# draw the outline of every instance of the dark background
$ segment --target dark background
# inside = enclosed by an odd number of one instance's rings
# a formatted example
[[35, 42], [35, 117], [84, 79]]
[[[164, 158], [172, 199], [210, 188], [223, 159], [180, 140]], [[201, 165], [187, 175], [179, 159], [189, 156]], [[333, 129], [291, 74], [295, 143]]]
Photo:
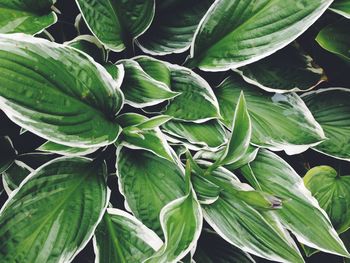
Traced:
[[[328, 78], [328, 82], [321, 84], [324, 87], [350, 87], [350, 77], [349, 79], [350, 67], [340, 59], [322, 49], [314, 40], [318, 32], [326, 25], [340, 18], [339, 16], [328, 11], [306, 32], [297, 40], [301, 46], [315, 61], [319, 65], [324, 69]], [[303, 177], [308, 168], [320, 165], [330, 165], [340, 172], [341, 175], [350, 175], [350, 166], [348, 162], [337, 160], [318, 153], [312, 150], [309, 150], [304, 153], [299, 155], [289, 156], [281, 152], [277, 153], [283, 158]], [[71, 40], [77, 36], [77, 32], [74, 26], [75, 17], [80, 13], [74, 1], [59, 1], [55, 6], [62, 12], [58, 17], [58, 22], [47, 30], [54, 36], [56, 42], [61, 43]], [[11, 138], [17, 151], [21, 154], [32, 152], [45, 141], [29, 132], [19, 135], [20, 127], [14, 124], [0, 111], [0, 135], [6, 135]], [[111, 202], [116, 207], [123, 208], [123, 198], [118, 192], [117, 182], [116, 177], [110, 176], [109, 185], [112, 190]], [[328, 254], [323, 253], [319, 253], [307, 259], [307, 263], [325, 262], [334, 263], [343, 262], [342, 258]], [[219, 73], [205, 73], [195, 70], [196, 72], [205, 77], [208, 82], [212, 85], [217, 85], [227, 76], [227, 72]], [[91, 243], [77, 256], [73, 262], [94, 262], [94, 255]], [[189, 53], [186, 52], [181, 54], [158, 57], [160, 59], [181, 65]], [[22, 160], [34, 168], [41, 165], [41, 158], [37, 158], [33, 156]], [[130, 57], [130, 54], [122, 53], [111, 53], [109, 58], [112, 62], [116, 62], [120, 58]], [[115, 158], [111, 158], [108, 162], [110, 173], [114, 173]], [[0, 206], [8, 198], [4, 192], [0, 197]], [[87, 28], [82, 26], [82, 34], [91, 34]], [[134, 55], [141, 54], [140, 50], [136, 47]], [[259, 259], [258, 262], [267, 262]], [[53, 155], [48, 158], [56, 157]]]

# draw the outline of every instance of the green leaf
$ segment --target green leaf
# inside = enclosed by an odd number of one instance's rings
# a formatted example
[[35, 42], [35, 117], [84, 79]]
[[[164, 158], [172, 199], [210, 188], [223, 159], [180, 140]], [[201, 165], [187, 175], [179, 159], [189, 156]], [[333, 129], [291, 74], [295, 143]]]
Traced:
[[68, 42], [63, 43], [77, 49], [89, 55], [94, 58], [94, 60], [100, 63], [100, 64], [104, 64], [106, 60], [107, 55], [105, 50], [98, 40], [93, 36], [89, 35], [79, 35], [79, 36]]
[[170, 70], [167, 63], [164, 62], [160, 60], [147, 56], [138, 56], [133, 59], [137, 61], [144, 71], [150, 76], [156, 80], [162, 82], [169, 87], [171, 86], [171, 75]]
[[262, 90], [255, 86], [245, 83], [236, 73], [223, 81], [215, 91], [220, 105], [220, 109], [223, 116], [224, 122], [227, 126], [231, 126], [234, 113], [234, 109], [237, 103], [240, 92], [243, 90], [247, 104], [248, 111], [250, 116], [253, 128], [251, 142], [256, 145], [273, 150], [283, 150], [290, 154], [295, 154], [300, 153], [312, 146], [319, 144], [325, 137], [322, 128], [315, 120], [303, 101], [295, 93], [283, 94], [272, 94]]
[[68, 146], [86, 148], [103, 146], [113, 143], [118, 136], [121, 130], [114, 120], [123, 103], [123, 97], [118, 88], [121, 80], [113, 80], [106, 70], [87, 56], [73, 48], [21, 34], [14, 34], [10, 35], [0, 35], [0, 107], [12, 121], [33, 133], [53, 142]]
[[238, 161], [244, 156], [248, 149], [251, 138], [252, 130], [251, 120], [248, 112], [246, 103], [245, 98], [242, 91], [237, 103], [232, 123], [233, 123], [231, 130], [232, 131], [227, 145], [224, 152], [223, 156], [218, 160], [218, 164], [224, 165], [229, 164], [233, 164]]
[[115, 0], [101, 0], [97, 1], [93, 0], [76, 0], [85, 21], [92, 32], [99, 40], [103, 44], [109, 49], [118, 52], [130, 46], [134, 40], [144, 32], [149, 26], [152, 21], [154, 14], [155, 3], [154, 0], [133, 0], [129, 1]]
[[[169, 203], [161, 210], [160, 219], [161, 224], [165, 238], [165, 242], [162, 248], [151, 257], [143, 262], [147, 263], [161, 263], [176, 262], [186, 256], [196, 245], [202, 229], [203, 219], [202, 211], [195, 194], [189, 181], [188, 184], [187, 195], [177, 199]], [[188, 173], [191, 173], [190, 164], [185, 167], [189, 169]], [[189, 180], [190, 174], [186, 174], [187, 180]]]
[[161, 0], [156, 2], [156, 10], [154, 19], [150, 27], [142, 36], [138, 38], [137, 43], [143, 52], [153, 55], [164, 55], [172, 53], [179, 53], [183, 52], [189, 48], [196, 29], [201, 19], [207, 10], [214, 1], [212, 0], [181, 0], [177, 1], [169, 0]]
[[138, 128], [143, 130], [147, 130], [156, 128], [164, 124], [173, 118], [173, 117], [165, 115], [159, 115], [144, 121], [144, 122], [137, 125]]
[[49, 141], [47, 141], [38, 148], [36, 149], [39, 151], [47, 152], [67, 156], [81, 156], [90, 154], [98, 150], [98, 147], [84, 148], [75, 147], [71, 147]]
[[190, 70], [184, 67], [168, 64], [171, 71], [171, 90], [180, 93], [180, 95], [171, 100], [164, 110], [164, 114], [172, 116], [176, 119], [188, 121], [203, 122], [210, 119], [220, 118], [219, 105], [214, 93], [209, 85], [202, 77]]
[[217, 234], [207, 229], [203, 229], [201, 236], [198, 243], [194, 257], [196, 262], [205, 263], [255, 263], [254, 259], [251, 256], [240, 249], [235, 247], [223, 239]]
[[165, 135], [161, 132], [159, 128], [148, 129], [144, 130], [139, 126], [150, 120], [148, 118], [138, 114], [131, 113], [119, 115], [117, 120], [124, 129], [122, 134], [117, 144], [123, 146], [133, 149], [141, 149], [150, 151], [155, 154], [170, 161], [174, 161], [174, 153], [173, 151], [165, 139]]
[[51, 11], [51, 6], [54, 4], [55, 0], [2, 0], [0, 3], [0, 33], [20, 33], [35, 34], [39, 33], [46, 28], [53, 24], [57, 22], [57, 17], [55, 13]]
[[215, 1], [201, 21], [195, 34], [191, 49], [191, 61], [188, 63], [193, 66], [198, 66], [200, 69], [210, 71], [222, 71], [243, 66], [268, 56], [287, 45], [294, 40], [311, 26], [323, 13], [333, 1], [331, 0], [310, 0], [306, 1], [300, 0], [262, 0], [258, 2], [254, 0], [223, 0], [219, 1]]
[[336, 158], [350, 161], [350, 145], [349, 141], [350, 135], [350, 90], [342, 88], [329, 88], [327, 89], [323, 89], [308, 93], [302, 96], [303, 99], [317, 121], [322, 127], [326, 135], [327, 139], [320, 144], [314, 147], [315, 150]]
[[318, 166], [309, 170], [304, 177], [304, 184], [318, 201], [320, 205], [326, 212], [329, 216], [332, 224], [338, 233], [344, 233], [350, 226], [350, 176], [342, 176], [338, 175], [336, 170], [329, 166]]
[[4, 172], [2, 174], [3, 183], [5, 191], [6, 191], [7, 195], [10, 195], [12, 191], [13, 191], [18, 188], [22, 181], [32, 172], [33, 172], [33, 169], [24, 163], [20, 161], [15, 161], [11, 166], [11, 167]]
[[349, 49], [350, 43], [350, 20], [345, 18], [327, 26], [320, 31], [316, 38], [316, 40], [321, 47], [330, 52], [335, 54], [345, 60], [350, 62], [350, 53]]
[[2, 262], [70, 262], [89, 241], [107, 206], [108, 196], [106, 185], [106, 165], [95, 163], [88, 159], [82, 158], [60, 158], [46, 164], [29, 175], [18, 189], [13, 192], [3, 207], [0, 212], [0, 239], [2, 246], [0, 253]]
[[165, 84], [155, 79], [146, 73], [142, 68], [136, 61], [132, 60], [123, 60], [118, 63], [122, 63], [125, 69], [125, 76], [121, 88], [126, 98], [126, 102], [132, 106], [137, 108], [151, 106], [158, 104], [164, 101], [175, 97], [179, 95], [179, 93], [171, 91], [169, 87]]
[[350, 0], [335, 0], [333, 4], [331, 5], [329, 9], [349, 19], [350, 19]]
[[146, 227], [133, 216], [119, 209], [108, 208], [102, 220], [95, 231], [94, 242], [94, 248], [96, 256], [96, 263], [117, 262], [123, 263], [134, 262], [142, 262], [150, 256], [162, 246], [163, 242], [154, 232]]
[[224, 239], [231, 244], [247, 252], [273, 261], [290, 262], [304, 262], [295, 244], [288, 234], [279, 223], [272, 212], [257, 209], [248, 204], [236, 195], [228, 191], [229, 188], [233, 191], [249, 191], [253, 190], [249, 185], [240, 183], [237, 178], [226, 170], [222, 168], [213, 172], [210, 176], [206, 177], [207, 180], [212, 177], [216, 179], [223, 187], [219, 197], [214, 203], [207, 205], [202, 204], [204, 218], [213, 229]]
[[231, 171], [232, 171], [241, 167], [253, 161], [256, 157], [259, 150], [259, 148], [256, 148], [252, 146], [249, 146], [247, 150], [243, 156], [234, 163], [233, 164], [225, 165], [225, 169], [226, 168]]
[[[318, 203], [304, 185], [302, 180], [296, 172], [282, 159], [276, 155], [265, 150], [260, 150], [255, 160], [250, 163], [250, 167], [263, 191], [282, 198], [283, 203], [281, 209], [275, 211], [282, 224], [294, 234], [300, 242], [314, 248], [331, 253], [344, 256], [349, 256], [349, 255], [333, 227], [326, 213], [320, 207]], [[247, 171], [247, 166], [241, 169], [244, 175]]]
[[216, 120], [210, 120], [203, 123], [184, 122], [171, 120], [166, 123], [162, 125], [164, 132], [174, 136], [175, 141], [177, 137], [181, 143], [181, 139], [185, 139], [191, 144], [197, 144], [201, 145], [205, 147], [216, 148], [222, 145], [226, 142], [226, 134], [224, 129], [220, 123]]
[[269, 92], [273, 92], [282, 93], [295, 91], [295, 92], [311, 90], [316, 86], [327, 79], [323, 70], [323, 69], [317, 66], [311, 57], [306, 54], [295, 44], [291, 44], [283, 49], [268, 57], [251, 64], [235, 70], [237, 72], [243, 77], [246, 82], [257, 86]]
[[13, 144], [10, 138], [6, 136], [0, 136], [0, 174], [6, 171], [12, 165], [15, 160], [17, 155], [17, 151], [14, 149]]
[[122, 147], [117, 152], [117, 171], [119, 182], [120, 191], [125, 197], [126, 201], [126, 205], [138, 219], [142, 221], [145, 225], [153, 230], [160, 235], [163, 233], [160, 225], [159, 216], [162, 208], [170, 202], [184, 195], [184, 185], [183, 172], [180, 167], [176, 164], [147, 151], [137, 150], [133, 150]]

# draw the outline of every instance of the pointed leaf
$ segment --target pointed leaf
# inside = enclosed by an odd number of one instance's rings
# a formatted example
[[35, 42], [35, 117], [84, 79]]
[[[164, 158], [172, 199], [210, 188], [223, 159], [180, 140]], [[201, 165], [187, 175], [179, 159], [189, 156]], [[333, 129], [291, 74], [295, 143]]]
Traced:
[[124, 65], [125, 71], [125, 76], [121, 88], [126, 98], [126, 102], [132, 106], [137, 108], [155, 105], [160, 103], [166, 100], [176, 97], [179, 93], [171, 91], [169, 87], [165, 84], [156, 80], [143, 71], [142, 67], [135, 61], [131, 60], [124, 60], [119, 62]]
[[144, 122], [137, 125], [138, 128], [144, 130], [153, 129], [158, 127], [164, 124], [173, 118], [170, 116], [164, 115], [160, 115], [149, 119], [149, 120], [144, 121]]
[[350, 43], [350, 20], [345, 18], [327, 26], [320, 31], [316, 38], [316, 40], [322, 48], [337, 55], [350, 63], [350, 53], [349, 49]]
[[139, 56], [134, 58], [135, 61], [137, 61], [144, 71], [150, 76], [156, 80], [162, 82], [169, 87], [171, 86], [171, 75], [170, 70], [167, 63], [164, 62], [160, 60], [158, 60], [148, 56]]
[[306, 91], [312, 89], [319, 84], [327, 79], [323, 70], [323, 69], [317, 66], [311, 57], [306, 54], [299, 48], [295, 45], [291, 44], [283, 49], [268, 57], [251, 64], [235, 70], [236, 72], [240, 73], [246, 82], [253, 84], [267, 91], [278, 93]]
[[90, 154], [98, 150], [98, 147], [84, 148], [75, 147], [71, 147], [49, 141], [48, 141], [42, 145], [36, 150], [45, 152], [54, 153], [61, 155], [68, 156], [81, 156]]
[[76, 0], [85, 21], [90, 29], [99, 40], [103, 44], [109, 49], [117, 52], [122, 51], [125, 47], [130, 45], [133, 40], [144, 32], [149, 27], [154, 15], [154, 0], [133, 0], [129, 1], [115, 0], [101, 0], [97, 1], [93, 0]]
[[[225, 190], [222, 190], [219, 197], [214, 203], [207, 205], [202, 204], [204, 217], [210, 226], [224, 239], [231, 244], [247, 252], [273, 261], [288, 262], [304, 262], [294, 242], [283, 229], [271, 212], [265, 212], [258, 210], [251, 206], [241, 199]], [[248, 185], [240, 183], [235, 177], [221, 169], [220, 174], [216, 171], [210, 175], [220, 181], [222, 185], [226, 188], [234, 190], [246, 191], [253, 190]]]
[[133, 150], [123, 147], [117, 151], [117, 165], [120, 191], [125, 197], [127, 205], [133, 213], [135, 217], [142, 221], [145, 225], [153, 230], [158, 234], [162, 234], [159, 218], [160, 212], [165, 205], [174, 200], [184, 195], [184, 185], [183, 172], [179, 166], [150, 152], [138, 150]]
[[231, 134], [223, 155], [217, 162], [222, 165], [235, 163], [243, 157], [247, 151], [251, 139], [252, 129], [251, 120], [248, 112], [246, 103], [245, 98], [242, 91], [241, 93], [236, 106], [232, 123]]
[[182, 53], [190, 47], [193, 36], [198, 25], [207, 10], [214, 1], [215, 0], [181, 0], [177, 1], [169, 0], [162, 0], [157, 2], [155, 16], [150, 28], [137, 40], [137, 43], [144, 52], [154, 55], [164, 55], [172, 53]]
[[163, 243], [159, 237], [151, 230], [145, 226], [133, 216], [119, 209], [108, 208], [102, 220], [95, 231], [94, 242], [94, 248], [96, 256], [96, 263], [115, 262], [141, 262], [150, 256], [161, 247]]
[[350, 161], [350, 145], [349, 141], [350, 135], [350, 90], [341, 88], [330, 88], [328, 89], [323, 89], [308, 93], [302, 96], [303, 99], [317, 121], [322, 127], [326, 135], [327, 139], [313, 149], [336, 158]]
[[17, 190], [12, 193], [0, 212], [0, 239], [2, 246], [0, 252], [1, 262], [70, 262], [91, 238], [96, 227], [104, 213], [108, 198], [105, 179], [106, 173], [106, 164], [97, 164], [88, 159], [78, 158], [59, 158], [44, 165], [29, 175]]
[[[326, 213], [320, 207], [318, 203], [304, 185], [302, 180], [296, 172], [282, 159], [276, 155], [265, 150], [260, 150], [255, 160], [249, 164], [263, 191], [281, 198], [283, 202], [282, 209], [276, 210], [276, 214], [284, 226], [290, 230], [297, 238], [300, 242], [317, 249], [331, 253], [345, 256], [349, 255], [333, 227]], [[245, 174], [247, 167], [245, 167], [240, 170]]]
[[0, 3], [0, 33], [20, 33], [35, 34], [39, 33], [43, 30], [56, 22], [57, 18], [56, 14], [52, 12], [51, 7], [55, 1], [53, 0], [2, 0]]
[[18, 188], [22, 181], [32, 172], [33, 172], [33, 169], [24, 163], [20, 161], [15, 161], [11, 166], [11, 167], [4, 172], [3, 171], [2, 176], [4, 188], [7, 194], [10, 195], [12, 191], [13, 191]]
[[273, 94], [263, 91], [257, 87], [244, 82], [238, 75], [234, 74], [225, 80], [215, 91], [219, 101], [221, 113], [224, 117], [224, 123], [228, 126], [232, 126], [232, 118], [234, 114], [234, 109], [237, 104], [239, 93], [243, 90], [247, 104], [248, 111], [251, 119], [253, 128], [251, 142], [256, 145], [274, 150], [283, 150], [290, 154], [296, 154], [305, 151], [310, 147], [320, 143], [325, 138], [322, 128], [315, 120], [303, 101], [295, 93], [285, 94]]
[[12, 121], [33, 133], [53, 142], [69, 146], [85, 148], [96, 147], [110, 144], [115, 141], [120, 132], [120, 126], [113, 121], [121, 107], [123, 102], [123, 97], [118, 88], [118, 82], [112, 79], [105, 69], [87, 56], [73, 48], [21, 34], [13, 34], [11, 35], [0, 35], [0, 107]]
[[349, 19], [350, 19], [350, 0], [335, 0], [333, 4], [330, 6], [330, 10], [331, 10]]
[[318, 166], [309, 170], [304, 177], [305, 186], [309, 189], [312, 194], [318, 201], [320, 205], [326, 212], [329, 216], [334, 227], [338, 233], [344, 233], [350, 226], [350, 176], [342, 176], [338, 175], [336, 170], [329, 166]]
[[329, 0], [320, 1], [318, 0], [299, 1], [291, 0], [263, 0], [259, 1], [251, 0], [216, 0], [207, 12], [197, 29], [191, 49], [192, 65], [199, 66], [202, 70], [217, 71], [221, 71], [246, 65], [268, 56], [287, 45], [294, 40], [311, 26], [323, 13], [333, 1]]

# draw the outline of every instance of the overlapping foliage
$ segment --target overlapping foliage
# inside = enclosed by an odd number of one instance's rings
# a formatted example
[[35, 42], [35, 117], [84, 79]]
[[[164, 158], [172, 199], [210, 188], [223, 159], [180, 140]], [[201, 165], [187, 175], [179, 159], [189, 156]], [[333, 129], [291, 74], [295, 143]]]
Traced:
[[[0, 0], [0, 94], [1, 124], [0, 151], [1, 197], [5, 198], [0, 211], [0, 262], [78, 262], [81, 255], [89, 255], [92, 242], [95, 262], [262, 262], [271, 261], [295, 263], [309, 261], [308, 257], [320, 251], [349, 259], [350, 197], [350, 183], [347, 169], [350, 159], [350, 82], [339, 80], [340, 86], [334, 86], [328, 71], [317, 64], [319, 58], [309, 53], [302, 42], [313, 32], [312, 43], [337, 62], [337, 66], [350, 70], [350, 1], [346, 0], [154, 0], [99, 0], [53, 1]], [[75, 37], [62, 38], [67, 30], [66, 16], [70, 16], [76, 29], [67, 31]], [[312, 169], [310, 157], [314, 154], [321, 156]], [[308, 169], [304, 176], [301, 162]]]

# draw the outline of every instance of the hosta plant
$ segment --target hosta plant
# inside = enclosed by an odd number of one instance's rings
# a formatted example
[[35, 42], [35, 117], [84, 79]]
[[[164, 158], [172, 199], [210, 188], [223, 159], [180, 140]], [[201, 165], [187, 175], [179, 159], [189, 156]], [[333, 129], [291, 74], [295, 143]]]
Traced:
[[350, 0], [75, 0], [0, 0], [0, 172], [2, 179], [0, 221], [0, 262], [127, 262], [144, 263], [193, 262], [237, 263], [248, 262], [320, 262], [324, 257], [330, 262], [349, 262], [350, 218], [350, 90]]

